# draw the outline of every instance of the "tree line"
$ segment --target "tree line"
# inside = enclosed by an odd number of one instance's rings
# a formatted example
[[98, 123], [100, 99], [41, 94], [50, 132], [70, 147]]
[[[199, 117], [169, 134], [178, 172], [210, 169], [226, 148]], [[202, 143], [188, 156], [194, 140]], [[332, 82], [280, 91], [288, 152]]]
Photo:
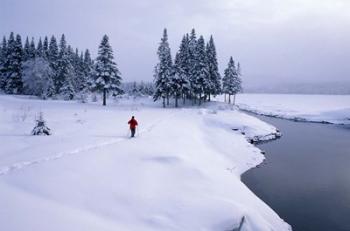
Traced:
[[23, 94], [36, 95], [45, 99], [49, 97], [56, 98], [61, 97], [66, 100], [71, 100], [78, 97], [85, 97], [87, 92], [101, 92], [103, 95], [103, 105], [106, 105], [106, 97], [108, 93], [116, 95], [123, 93], [120, 87], [121, 81], [121, 75], [114, 60], [112, 47], [110, 46], [108, 36], [104, 35], [98, 49], [98, 55], [95, 61], [93, 60], [88, 49], [80, 53], [78, 49], [73, 50], [72, 46], [68, 45], [64, 34], [62, 34], [59, 43], [54, 35], [49, 40], [46, 35], [43, 40], [40, 37], [37, 44], [33, 37], [30, 42], [27, 36], [23, 46], [21, 37], [18, 33], [16, 37], [12, 31], [7, 39], [5, 35], [0, 46], [0, 89], [9, 94]]
[[212, 35], [206, 44], [202, 34], [198, 39], [194, 28], [190, 33], [183, 36], [179, 49], [176, 54], [173, 62], [168, 39], [167, 29], [164, 29], [162, 38], [157, 51], [158, 58], [158, 62], [155, 67], [154, 72], [155, 86], [154, 101], [161, 100], [164, 108], [169, 104], [169, 99], [173, 98], [175, 102], [175, 107], [178, 107], [178, 102], [181, 98], [184, 105], [187, 99], [191, 100], [193, 104], [200, 104], [205, 101], [210, 101], [212, 96], [216, 96], [223, 93], [226, 101], [226, 93], [229, 97], [228, 102], [231, 103], [231, 96], [234, 96], [242, 90], [241, 83], [241, 68], [239, 62], [236, 66], [231, 56], [227, 67], [224, 72], [224, 76], [222, 80], [219, 72], [216, 49], [213, 37]]

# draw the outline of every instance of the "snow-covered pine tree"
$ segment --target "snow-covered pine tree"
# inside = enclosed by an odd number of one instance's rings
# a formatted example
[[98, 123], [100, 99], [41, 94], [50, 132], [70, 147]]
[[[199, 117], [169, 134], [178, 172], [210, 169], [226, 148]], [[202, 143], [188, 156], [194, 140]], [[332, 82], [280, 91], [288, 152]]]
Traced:
[[163, 107], [165, 107], [165, 99], [167, 99], [167, 104], [169, 104], [169, 97], [171, 92], [170, 83], [173, 73], [173, 68], [172, 61], [171, 52], [168, 41], [167, 29], [164, 29], [163, 34], [157, 53], [159, 61], [159, 62], [155, 67], [154, 75], [155, 81], [155, 92], [153, 97], [155, 101], [161, 98], [162, 98], [163, 102]]
[[4, 90], [6, 83], [6, 71], [5, 64], [7, 57], [7, 41], [5, 36], [4, 36], [1, 44], [0, 61], [0, 89], [3, 90]]
[[80, 92], [81, 91], [87, 87], [86, 83], [86, 79], [84, 70], [83, 55], [84, 54], [79, 55], [79, 52], [77, 48], [73, 57], [73, 65], [75, 73], [75, 78], [73, 86], [74, 86], [76, 92]]
[[176, 55], [175, 60], [174, 66], [175, 72], [175, 81], [172, 81], [174, 85], [176, 83], [178, 86], [177, 90], [172, 87], [173, 91], [174, 91], [176, 96], [175, 101], [175, 106], [177, 106], [177, 97], [182, 97], [183, 99], [183, 104], [185, 104], [185, 100], [186, 98], [190, 93], [190, 83], [189, 79], [190, 75], [190, 69], [189, 60], [190, 62], [189, 53], [189, 37], [188, 35], [184, 35], [181, 42], [179, 50]]
[[60, 45], [59, 44], [60, 49], [59, 54], [57, 62], [57, 70], [56, 74], [54, 81], [56, 89], [56, 93], [57, 92], [63, 96], [65, 100], [69, 100], [73, 99], [75, 94], [74, 89], [72, 82], [75, 78], [75, 75], [73, 65], [72, 67], [70, 56], [72, 52], [67, 46], [67, 45], [64, 34], [61, 36]]
[[107, 35], [104, 35], [101, 42], [99, 46], [98, 53], [94, 70], [93, 82], [92, 83], [92, 88], [94, 91], [98, 91], [103, 93], [103, 104], [105, 107], [106, 103], [107, 93], [111, 92], [116, 95], [121, 94], [123, 90], [120, 88], [121, 82], [121, 76], [120, 72], [117, 67], [117, 65], [114, 61], [113, 50], [109, 43], [109, 39]]
[[32, 59], [36, 57], [36, 51], [34, 39], [33, 37], [30, 43], [28, 54], [28, 59]]
[[49, 53], [49, 47], [48, 38], [49, 37], [45, 36], [43, 44], [43, 57], [47, 59], [48, 59]]
[[43, 44], [41, 38], [39, 38], [39, 40], [36, 51], [36, 56], [39, 57], [44, 57], [44, 53]]
[[55, 94], [57, 94], [59, 89], [59, 87], [57, 84], [58, 66], [58, 58], [59, 54], [57, 42], [56, 38], [53, 35], [50, 39], [50, 41], [48, 51], [48, 59], [53, 72], [52, 77], [52, 78], [54, 82], [55, 90]]
[[200, 36], [200, 37], [197, 42], [196, 46], [195, 55], [196, 63], [195, 61], [194, 77], [194, 81], [193, 90], [199, 100], [199, 104], [201, 104], [203, 94], [207, 92], [208, 92], [209, 86], [209, 77], [208, 64], [206, 52], [205, 47], [205, 42], [203, 36]]
[[74, 74], [73, 69], [70, 69], [66, 76], [66, 77], [60, 89], [60, 93], [63, 97], [64, 100], [70, 100], [74, 99], [75, 95], [75, 91], [74, 87], [72, 83], [72, 81]]
[[235, 64], [232, 57], [231, 56], [227, 67], [224, 72], [223, 85], [223, 91], [224, 93], [229, 95], [229, 98], [228, 102], [231, 103], [231, 95], [234, 95], [234, 98], [236, 94], [241, 91], [241, 80], [238, 75], [235, 65]]
[[190, 92], [189, 97], [192, 98], [192, 102], [194, 103], [193, 98], [195, 101], [195, 92], [194, 94], [195, 84], [196, 68], [197, 64], [196, 53], [197, 41], [195, 29], [192, 29], [192, 30], [189, 37], [189, 42], [188, 46], [189, 54], [189, 59], [188, 63], [189, 67], [189, 74]]
[[184, 76], [181, 72], [179, 65], [180, 60], [179, 55], [179, 53], [177, 53], [175, 57], [174, 66], [174, 73], [171, 78], [170, 82], [171, 94], [175, 99], [175, 107], [178, 107], [178, 100], [182, 95], [182, 88]]
[[215, 96], [221, 93], [221, 77], [219, 72], [218, 67], [217, 55], [213, 37], [211, 36], [209, 41], [207, 44], [206, 51], [208, 63], [209, 80], [209, 86], [208, 99], [210, 102], [210, 97], [212, 94], [215, 98]]
[[29, 58], [30, 54], [30, 45], [29, 40], [27, 35], [25, 42], [23, 50], [23, 61], [27, 61], [30, 57]]
[[43, 117], [43, 113], [41, 112], [40, 111], [38, 118], [36, 120], [36, 125], [33, 129], [31, 133], [33, 135], [51, 135], [51, 130], [47, 127], [46, 122]]
[[23, 88], [22, 75], [22, 61], [23, 55], [22, 44], [20, 35], [16, 35], [16, 40], [12, 31], [11, 33], [8, 42], [7, 52], [5, 66], [6, 71], [5, 76], [6, 80], [5, 92], [9, 94], [19, 94], [21, 93]]

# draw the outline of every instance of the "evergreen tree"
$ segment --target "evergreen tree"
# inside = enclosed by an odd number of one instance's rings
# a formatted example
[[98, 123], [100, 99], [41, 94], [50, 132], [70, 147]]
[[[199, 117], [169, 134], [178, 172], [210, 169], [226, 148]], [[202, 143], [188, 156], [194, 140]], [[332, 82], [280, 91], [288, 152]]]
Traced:
[[31, 133], [33, 135], [51, 135], [51, 131], [50, 128], [47, 127], [46, 122], [43, 117], [43, 113], [41, 111], [39, 115], [39, 116], [36, 120], [36, 124]]
[[29, 40], [27, 35], [25, 42], [25, 44], [23, 50], [23, 61], [27, 61], [30, 57], [30, 45]]
[[217, 95], [221, 93], [221, 78], [218, 69], [218, 64], [216, 50], [213, 38], [211, 35], [208, 45], [207, 43], [206, 51], [208, 63], [209, 84], [208, 92], [207, 93], [209, 97], [208, 100], [210, 100], [210, 95], [216, 96]]
[[[174, 87], [172, 87], [173, 91], [175, 91], [175, 92], [176, 98], [180, 94], [183, 98], [184, 104], [186, 96], [190, 94], [190, 80], [189, 82], [190, 74], [190, 69], [189, 60], [190, 62], [189, 53], [189, 37], [188, 35], [184, 35], [180, 45], [180, 48], [177, 54], [176, 54], [174, 67], [175, 71], [175, 77], [176, 77], [173, 82], [174, 84], [174, 82], [178, 83], [178, 91], [174, 90]], [[175, 97], [175, 106], [177, 106], [177, 100]], [[176, 94], [177, 91], [178, 94]]]
[[175, 73], [172, 75], [170, 83], [171, 93], [174, 96], [175, 100], [175, 107], [178, 107], [178, 100], [182, 95], [183, 91], [183, 87], [186, 83], [186, 78], [184, 74], [182, 72], [180, 65], [180, 57], [179, 52], [176, 54], [174, 68]]
[[167, 99], [167, 104], [169, 104], [169, 98], [171, 91], [170, 84], [171, 86], [171, 79], [174, 72], [173, 71], [172, 61], [170, 47], [169, 47], [167, 31], [168, 30], [164, 29], [162, 38], [157, 52], [159, 60], [159, 63], [156, 65], [154, 74], [155, 80], [155, 85], [156, 91], [155, 89], [154, 99], [155, 101], [161, 98], [163, 99], [163, 107], [165, 107], [165, 99]]
[[72, 100], [75, 96], [75, 90], [73, 86], [72, 81], [74, 75], [73, 72], [69, 72], [71, 73], [68, 73], [63, 83], [61, 88], [60, 89], [60, 94], [63, 96], [64, 100]]
[[208, 64], [206, 52], [205, 47], [205, 42], [203, 36], [200, 36], [200, 37], [197, 42], [195, 52], [195, 60], [194, 73], [193, 71], [194, 76], [194, 80], [193, 89], [194, 93], [198, 96], [199, 100], [199, 104], [201, 104], [203, 94], [209, 91], [209, 77]]
[[36, 56], [39, 57], [44, 57], [44, 53], [43, 44], [41, 38], [39, 38], [39, 40], [36, 51]]
[[98, 54], [94, 71], [93, 81], [92, 85], [92, 89], [103, 93], [103, 104], [105, 107], [107, 95], [110, 91], [114, 94], [119, 94], [123, 92], [120, 87], [121, 83], [121, 75], [114, 60], [113, 52], [112, 48], [109, 43], [109, 39], [107, 35], [104, 35], [98, 50]]
[[49, 57], [49, 47], [48, 38], [49, 37], [45, 36], [43, 44], [43, 53], [44, 51], [43, 55], [45, 55], [42, 57], [47, 58]]
[[241, 80], [238, 74], [236, 69], [235, 64], [232, 57], [231, 56], [227, 67], [224, 72], [223, 85], [223, 91], [224, 93], [229, 95], [229, 103], [231, 103], [231, 95], [234, 95], [234, 102], [232, 103], [235, 103], [235, 95], [239, 92], [241, 91]]
[[50, 65], [50, 66], [52, 69], [52, 78], [54, 83], [55, 89], [55, 94], [57, 94], [60, 86], [59, 87], [57, 78], [58, 74], [58, 58], [59, 54], [57, 42], [56, 38], [53, 35], [50, 39], [50, 41], [48, 51], [48, 58]]
[[15, 40], [13, 32], [11, 32], [8, 42], [7, 53], [6, 57], [5, 66], [4, 64], [6, 70], [5, 75], [5, 80], [6, 84], [5, 88], [5, 92], [9, 94], [20, 94], [22, 91], [23, 86], [22, 77], [22, 61], [23, 55], [22, 44], [20, 35], [17, 35]]
[[0, 61], [0, 89], [4, 90], [6, 83], [6, 70], [5, 65], [7, 58], [7, 41], [5, 36], [4, 36], [1, 44]]
[[36, 51], [34, 39], [33, 37], [30, 43], [28, 54], [28, 59], [32, 59], [35, 58], [36, 54]]
[[74, 88], [72, 83], [75, 79], [74, 70], [73, 66], [72, 66], [70, 57], [72, 52], [67, 45], [64, 34], [61, 37], [59, 47], [59, 55], [57, 60], [57, 64], [56, 75], [54, 81], [57, 93], [63, 95], [65, 100], [69, 100], [73, 99], [74, 95]]
[[190, 97], [193, 99], [195, 95], [194, 94], [195, 84], [196, 68], [197, 63], [196, 54], [197, 41], [195, 29], [192, 29], [191, 33], [189, 37], [189, 42], [188, 46], [189, 54], [189, 59], [188, 63], [189, 67], [189, 74], [190, 92]]

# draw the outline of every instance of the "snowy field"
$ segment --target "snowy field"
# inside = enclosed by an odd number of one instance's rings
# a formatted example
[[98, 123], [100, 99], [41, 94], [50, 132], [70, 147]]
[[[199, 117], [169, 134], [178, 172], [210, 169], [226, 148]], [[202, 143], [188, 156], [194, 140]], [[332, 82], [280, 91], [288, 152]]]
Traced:
[[[238, 227], [244, 217], [242, 231], [277, 231], [290, 230], [290, 226], [279, 218], [277, 214], [251, 192], [240, 180], [240, 175], [245, 171], [261, 163], [264, 157], [259, 150], [247, 141], [254, 137], [269, 137], [277, 132], [274, 127], [221, 103], [212, 103], [204, 108], [164, 109], [146, 99], [136, 101], [131, 99], [112, 102], [106, 107], [92, 103], [86, 104], [71, 102], [30, 99], [26, 97], [1, 95], [0, 100], [0, 218], [1, 230], [14, 231], [30, 230], [41, 231], [48, 230], [53, 231], [72, 230], [76, 231], [155, 230], [233, 230]], [[39, 111], [43, 112], [48, 125], [53, 131], [53, 136], [31, 136], [30, 132], [34, 125], [35, 116]], [[140, 125], [135, 139], [128, 138], [127, 120], [134, 114]]]
[[339, 124], [350, 124], [350, 95], [304, 95], [282, 94], [241, 94], [237, 96], [237, 103], [241, 109], [251, 111], [256, 113], [300, 121], [323, 122]]

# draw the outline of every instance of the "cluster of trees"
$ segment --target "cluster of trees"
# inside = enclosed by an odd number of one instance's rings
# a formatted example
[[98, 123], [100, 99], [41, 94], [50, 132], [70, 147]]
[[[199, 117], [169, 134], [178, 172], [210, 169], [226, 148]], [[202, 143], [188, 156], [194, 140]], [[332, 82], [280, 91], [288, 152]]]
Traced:
[[121, 76], [116, 64], [113, 60], [113, 51], [109, 44], [107, 35], [104, 36], [99, 47], [98, 56], [94, 62], [91, 57], [90, 53], [87, 48], [84, 53], [68, 45], [64, 33], [61, 37], [59, 43], [54, 35], [49, 40], [47, 36], [35, 43], [33, 37], [30, 42], [27, 36], [23, 46], [21, 36], [12, 32], [8, 38], [4, 37], [0, 46], [0, 89], [9, 94], [27, 94], [39, 96], [43, 98], [54, 97], [62, 97], [67, 100], [71, 100], [78, 96], [82, 97], [89, 91], [98, 91], [103, 93], [103, 104], [106, 105], [106, 97], [107, 93], [119, 94], [122, 92], [120, 88], [121, 80]]
[[184, 105], [187, 98], [191, 100], [193, 104], [200, 104], [204, 101], [210, 101], [211, 97], [222, 93], [229, 95], [229, 102], [231, 102], [231, 95], [235, 95], [241, 90], [240, 69], [240, 64], [236, 66], [231, 56], [227, 69], [224, 71], [224, 76], [222, 80], [218, 67], [217, 55], [213, 37], [211, 36], [207, 44], [202, 36], [198, 38], [194, 28], [190, 34], [185, 34], [182, 39], [179, 50], [176, 54], [174, 62], [172, 60], [171, 50], [168, 41], [167, 29], [164, 29], [162, 38], [157, 52], [159, 60], [154, 70], [155, 86], [154, 101], [162, 99], [163, 107], [169, 104], [169, 98], [175, 98], [175, 107], [178, 107], [179, 98], [183, 100]]
[[130, 96], [138, 97], [147, 96], [153, 96], [154, 92], [154, 84], [151, 82], [145, 82], [141, 81], [140, 83], [134, 82], [126, 82], [122, 83], [121, 87], [124, 93]]

